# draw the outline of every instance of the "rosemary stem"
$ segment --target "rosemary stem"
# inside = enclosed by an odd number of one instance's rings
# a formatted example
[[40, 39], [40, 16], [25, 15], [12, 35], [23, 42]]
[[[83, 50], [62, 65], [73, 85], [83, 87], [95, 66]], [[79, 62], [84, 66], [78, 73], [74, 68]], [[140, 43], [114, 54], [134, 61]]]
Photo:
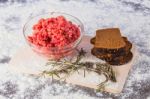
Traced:
[[[46, 65], [47, 66], [49, 65], [54, 67], [50, 70], [44, 71], [40, 74], [44, 75], [48, 75], [52, 77], [52, 83], [53, 81], [54, 76], [56, 76], [60, 78], [61, 81], [61, 79], [67, 80], [66, 79], [66, 78], [75, 72], [76, 72], [80, 73], [79, 72], [78, 70], [82, 69], [84, 74], [83, 73], [84, 78], [86, 75], [86, 71], [94, 72], [100, 75], [104, 75], [106, 79], [104, 81], [97, 85], [98, 86], [98, 90], [100, 91], [105, 89], [105, 84], [110, 80], [114, 82], [116, 82], [116, 79], [115, 74], [113, 70], [111, 65], [107, 64], [98, 63], [88, 62], [81, 62], [81, 59], [85, 56], [86, 52], [81, 48], [81, 50], [78, 50], [78, 55], [74, 61], [72, 59], [69, 61], [65, 59], [63, 60], [59, 60], [55, 61], [49, 60]], [[62, 75], [60, 76], [60, 74], [64, 74], [65, 74], [62, 78]], [[97, 65], [96, 66], [96, 67], [93, 66]]]

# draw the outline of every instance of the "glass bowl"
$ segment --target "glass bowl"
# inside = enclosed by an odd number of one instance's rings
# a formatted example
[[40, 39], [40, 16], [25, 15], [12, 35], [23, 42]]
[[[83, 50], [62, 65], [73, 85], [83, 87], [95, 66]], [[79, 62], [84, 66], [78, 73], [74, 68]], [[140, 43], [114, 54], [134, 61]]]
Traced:
[[[33, 50], [35, 52], [40, 55], [50, 59], [59, 59], [66, 56], [70, 55], [75, 49], [79, 44], [83, 36], [84, 32], [84, 28], [82, 22], [77, 18], [71, 15], [65, 13], [57, 12], [49, 12], [51, 13], [47, 13], [35, 16], [35, 17], [29, 19], [26, 23], [23, 28], [23, 34], [25, 38], [27, 43]], [[34, 25], [42, 18], [47, 18], [56, 17], [59, 16], [64, 16], [68, 22], [69, 21], [70, 21], [77, 26], [78, 26], [78, 27], [80, 31], [80, 37], [79, 35], [78, 39], [71, 43], [65, 46], [59, 47], [53, 47], [49, 48], [41, 46], [34, 45], [34, 44], [28, 41], [28, 36], [31, 36], [33, 32], [33, 28], [32, 30], [33, 25]]]

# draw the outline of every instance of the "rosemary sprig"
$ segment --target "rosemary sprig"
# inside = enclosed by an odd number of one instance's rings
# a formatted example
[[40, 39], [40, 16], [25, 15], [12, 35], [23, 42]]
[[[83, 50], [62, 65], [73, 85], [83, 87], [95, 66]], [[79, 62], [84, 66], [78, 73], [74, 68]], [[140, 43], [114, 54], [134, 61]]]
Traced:
[[[86, 62], [81, 62], [81, 59], [85, 56], [86, 52], [81, 48], [81, 49], [76, 51], [78, 51], [78, 54], [75, 61], [69, 60], [61, 60], [55, 61], [49, 60], [47, 64], [46, 64], [47, 66], [50, 65], [54, 67], [58, 67], [51, 70], [45, 71], [42, 72], [42, 75], [46, 75], [45, 74], [53, 77], [54, 76], [55, 76], [61, 79], [66, 79], [68, 76], [77, 71], [77, 73], [79, 69], [83, 69], [84, 71], [84, 77], [86, 76], [85, 71], [92, 71], [98, 73], [100, 75], [104, 74], [103, 75], [105, 76], [106, 80], [97, 85], [98, 87], [97, 91], [104, 91], [106, 83], [110, 80], [113, 82], [116, 82], [116, 79], [115, 74], [113, 70], [111, 65], [107, 64], [98, 63]], [[66, 74], [65, 77], [61, 78], [60, 75], [61, 74], [63, 73]], [[96, 64], [96, 68], [94, 68], [94, 64]]]

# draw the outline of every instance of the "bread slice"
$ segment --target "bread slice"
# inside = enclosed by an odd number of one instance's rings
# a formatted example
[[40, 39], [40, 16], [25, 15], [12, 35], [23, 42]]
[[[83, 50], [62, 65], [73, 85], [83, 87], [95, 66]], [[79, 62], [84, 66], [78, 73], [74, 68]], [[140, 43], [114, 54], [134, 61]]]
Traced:
[[[123, 48], [117, 49], [111, 49], [101, 48], [97, 48], [95, 47], [91, 50], [95, 49], [94, 50], [96, 50], [97, 53], [104, 54], [113, 54], [118, 55], [119, 53], [119, 55], [123, 54], [124, 56], [124, 52], [128, 52], [132, 47], [132, 44], [128, 41], [126, 37], [122, 37], [123, 41], [125, 42], [125, 46]], [[90, 44], [93, 44], [94, 46], [96, 38], [94, 38], [96, 37], [92, 38], [90, 42], [92, 43]], [[95, 52], [96, 51], [94, 51], [94, 52]]]
[[125, 43], [126, 40], [123, 40], [121, 36], [120, 30], [117, 28], [108, 28], [110, 29], [106, 29], [98, 30], [96, 32], [96, 37], [92, 38], [90, 42], [94, 45], [94, 48], [98, 48], [96, 49], [100, 51], [98, 52], [105, 53], [115, 54], [124, 52], [126, 48], [125, 49], [126, 45], [126, 41]]
[[106, 61], [110, 61], [115, 58], [118, 57], [127, 55], [130, 51], [132, 47], [132, 44], [128, 41], [126, 37], [122, 37], [123, 39], [126, 43], [126, 45], [124, 51], [119, 53], [120, 52], [116, 53], [105, 53], [100, 51], [96, 48], [93, 48], [91, 51], [92, 54], [97, 57], [101, 59]]
[[96, 48], [107, 49], [114, 49], [114, 50], [122, 48], [125, 46], [125, 43], [121, 36], [120, 30], [117, 28], [111, 28], [107, 29], [103, 29], [99, 30], [96, 31], [96, 35], [94, 47]]
[[91, 51], [92, 54], [97, 57], [101, 59], [106, 61], [108, 63], [112, 65], [122, 65], [130, 61], [131, 60], [133, 55], [132, 54], [130, 50], [131, 50], [132, 46], [132, 45], [128, 40], [126, 37], [122, 37], [119, 29], [117, 28], [110, 28], [108, 29], [97, 30], [96, 33], [96, 37], [92, 38], [90, 42], [94, 45], [94, 47]]
[[122, 65], [127, 63], [131, 60], [133, 56], [132, 52], [129, 52], [127, 55], [118, 57], [115, 58], [110, 61], [107, 61], [108, 64], [113, 65]]

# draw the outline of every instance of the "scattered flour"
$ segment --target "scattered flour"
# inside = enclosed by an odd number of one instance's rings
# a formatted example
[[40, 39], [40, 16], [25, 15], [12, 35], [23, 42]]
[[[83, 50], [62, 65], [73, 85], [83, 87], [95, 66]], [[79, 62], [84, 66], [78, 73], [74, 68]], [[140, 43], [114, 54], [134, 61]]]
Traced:
[[1, 19], [0, 24], [0, 61], [6, 57], [12, 57], [19, 47], [26, 45], [24, 38], [22, 34], [22, 30], [23, 26], [28, 19], [36, 15], [41, 13], [54, 11], [65, 12], [73, 15], [79, 18], [83, 23], [85, 27], [85, 33], [89, 35], [94, 35], [95, 30], [99, 28], [114, 27], [119, 27], [121, 30], [123, 35], [128, 36], [129, 40], [136, 45], [140, 53], [140, 57], [136, 62], [130, 74], [123, 92], [121, 94], [115, 95], [110, 94], [106, 93], [96, 93], [92, 90], [87, 89], [69, 85], [65, 84], [57, 83], [59, 82], [51, 83], [51, 79], [42, 78], [38, 78], [26, 75], [20, 74], [15, 74], [8, 71], [9, 66], [7, 61], [4, 63], [0, 63], [0, 99], [82, 99], [117, 98], [128, 99], [126, 98], [137, 99], [145, 99], [149, 97], [150, 91], [150, 42], [149, 44], [150, 38], [150, 29], [149, 31], [150, 25], [150, 11], [149, 0], [87, 0], [61, 0], [63, 1], [55, 0], [9, 0], [4, 3], [1, 0], [0, 3], [0, 14], [1, 12], [0, 19]]

